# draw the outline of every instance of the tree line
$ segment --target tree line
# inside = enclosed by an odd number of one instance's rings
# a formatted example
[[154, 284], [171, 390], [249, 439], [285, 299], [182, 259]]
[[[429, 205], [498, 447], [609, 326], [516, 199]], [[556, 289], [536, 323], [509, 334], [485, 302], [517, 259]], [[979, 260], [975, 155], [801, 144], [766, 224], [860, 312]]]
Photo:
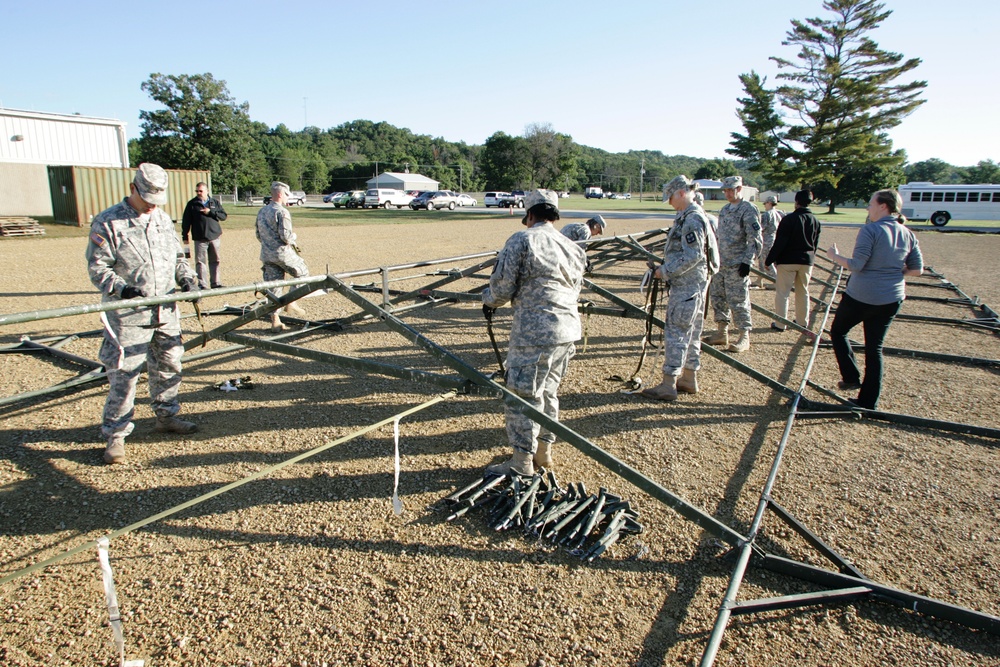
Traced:
[[224, 82], [209, 73], [190, 75], [151, 74], [141, 87], [162, 108], [140, 112], [141, 138], [128, 142], [131, 162], [153, 161], [167, 168], [210, 170], [216, 192], [263, 193], [274, 179], [312, 193], [364, 188], [367, 180], [384, 171], [419, 173], [439, 181], [442, 188], [475, 192], [539, 187], [578, 192], [591, 185], [611, 191], [654, 192], [677, 174], [716, 180], [739, 173], [747, 184], [761, 189], [790, 190], [809, 188], [833, 210], [840, 204], [866, 199], [874, 190], [911, 181], [946, 183], [1000, 182], [1000, 166], [989, 159], [968, 167], [952, 166], [936, 158], [908, 165], [905, 150], [894, 148], [886, 132], [923, 104], [924, 80], [905, 80], [921, 61], [880, 49], [869, 34], [893, 13], [876, 0], [824, 0], [823, 7], [830, 16], [792, 21], [782, 45], [798, 50], [794, 59], [772, 57], [779, 70], [775, 87], [753, 70], [739, 76], [745, 94], [736, 101], [744, 132], [734, 132], [728, 152], [734, 159], [667, 155], [659, 151], [610, 152], [578, 144], [548, 124], [530, 123], [519, 137], [498, 131], [478, 146], [415, 133], [386, 123], [358, 119], [326, 130], [311, 126], [296, 132], [281, 124], [273, 128], [251, 119], [248, 102], [236, 103]]

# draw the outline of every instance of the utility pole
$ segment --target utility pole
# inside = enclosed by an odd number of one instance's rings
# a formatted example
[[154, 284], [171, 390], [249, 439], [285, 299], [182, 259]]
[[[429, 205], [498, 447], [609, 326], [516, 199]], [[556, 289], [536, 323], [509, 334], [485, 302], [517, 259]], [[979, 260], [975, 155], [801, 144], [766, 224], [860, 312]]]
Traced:
[[641, 158], [640, 173], [640, 203], [643, 199], [644, 177], [645, 172], [644, 165], [644, 158], [645, 157]]
[[460, 175], [459, 192], [462, 192], [463, 186], [462, 188], [463, 182], [463, 167], [460, 163], [459, 165], [460, 171]]

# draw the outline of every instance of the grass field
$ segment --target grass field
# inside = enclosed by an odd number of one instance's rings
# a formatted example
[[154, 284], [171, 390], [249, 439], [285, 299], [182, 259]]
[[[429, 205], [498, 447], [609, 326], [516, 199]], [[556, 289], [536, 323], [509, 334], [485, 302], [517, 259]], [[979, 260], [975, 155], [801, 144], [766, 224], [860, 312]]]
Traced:
[[[370, 209], [336, 209], [326, 206], [291, 207], [295, 227], [398, 224], [420, 224], [439, 220], [443, 217], [460, 221], [492, 219], [483, 213], [481, 204], [475, 212], [456, 210], [425, 211]], [[629, 213], [663, 213], [671, 215], [675, 212], [656, 195], [646, 195], [641, 202], [638, 197], [628, 200], [588, 199], [576, 195], [559, 201], [561, 208], [568, 211], [578, 210], [612, 214], [616, 212]], [[231, 229], [253, 229], [259, 207], [241, 204], [225, 206], [229, 216], [222, 226]], [[812, 209], [821, 221], [827, 223], [864, 223], [867, 210], [856, 208], [841, 208], [830, 215], [824, 206]], [[51, 219], [41, 218], [48, 238], [84, 237], [90, 230], [86, 227], [75, 227], [51, 223]], [[950, 227], [994, 228], [1000, 224], [996, 221], [970, 221], [954, 220], [949, 223]], [[706, 210], [716, 215], [726, 202], [722, 200], [706, 201]], [[935, 229], [929, 222], [912, 222], [909, 226], [916, 229]], [[510, 216], [508, 209], [489, 209], [493, 216]], [[794, 207], [789, 203], [782, 203], [777, 207], [787, 213]], [[521, 214], [521, 210], [514, 210], [514, 216]], [[474, 195], [481, 202], [482, 194]]]

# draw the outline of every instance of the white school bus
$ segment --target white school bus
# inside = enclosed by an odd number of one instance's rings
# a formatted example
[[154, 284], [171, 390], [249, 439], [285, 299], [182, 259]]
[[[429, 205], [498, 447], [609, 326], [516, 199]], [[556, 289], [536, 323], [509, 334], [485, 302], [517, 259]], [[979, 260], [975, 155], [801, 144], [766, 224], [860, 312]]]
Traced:
[[901, 213], [908, 219], [919, 221], [929, 220], [933, 225], [940, 227], [946, 225], [950, 219], [967, 220], [1000, 220], [1000, 185], [992, 184], [969, 184], [939, 185], [929, 182], [912, 182], [898, 187], [903, 203]]

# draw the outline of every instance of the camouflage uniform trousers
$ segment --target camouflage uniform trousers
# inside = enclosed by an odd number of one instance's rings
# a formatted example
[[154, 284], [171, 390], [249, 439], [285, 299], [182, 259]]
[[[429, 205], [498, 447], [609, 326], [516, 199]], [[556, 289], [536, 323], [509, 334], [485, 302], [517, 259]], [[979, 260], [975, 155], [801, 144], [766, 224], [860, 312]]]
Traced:
[[736, 329], [749, 331], [752, 327], [749, 292], [749, 277], [739, 277], [739, 270], [738, 266], [722, 266], [717, 274], [713, 276], [711, 287], [711, 304], [714, 311], [714, 322], [730, 322], [731, 318]]
[[156, 329], [133, 326], [121, 326], [110, 317], [112, 331], [107, 330], [98, 357], [107, 370], [110, 388], [104, 407], [101, 432], [106, 439], [117, 433], [127, 437], [134, 429], [133, 418], [137, 383], [143, 362], [147, 362], [148, 381], [153, 410], [158, 417], [176, 416], [180, 410], [178, 392], [181, 381], [181, 358], [184, 352], [179, 324], [166, 324]]
[[[766, 268], [765, 261], [773, 245], [775, 239], [774, 235], [765, 235], [763, 238], [763, 248], [756, 261], [757, 268], [768, 275], [773, 279], [776, 279], [777, 275], [774, 265]], [[756, 276], [754, 279], [763, 283], [763, 277]]]
[[[272, 281], [285, 279], [286, 274], [296, 278], [306, 277], [310, 275], [305, 261], [295, 252], [289, 248], [287, 252], [282, 253], [281, 260], [269, 261], [263, 263], [262, 270], [264, 281]], [[274, 293], [279, 296], [283, 293], [283, 288], [274, 289]]]
[[679, 376], [683, 368], [698, 371], [700, 366], [701, 343], [700, 338], [703, 331], [706, 287], [703, 283], [681, 287], [671, 286], [666, 308], [666, 314], [664, 332], [664, 345], [665, 355], [663, 369], [665, 374]]
[[[570, 360], [575, 353], [575, 343], [566, 343], [552, 346], [511, 346], [507, 358], [506, 388], [555, 421], [559, 419], [559, 405], [557, 392]], [[555, 435], [535, 422], [517, 407], [506, 406], [505, 411], [507, 435], [511, 445], [516, 449], [532, 454], [537, 450], [537, 439], [552, 443], [556, 440]]]

